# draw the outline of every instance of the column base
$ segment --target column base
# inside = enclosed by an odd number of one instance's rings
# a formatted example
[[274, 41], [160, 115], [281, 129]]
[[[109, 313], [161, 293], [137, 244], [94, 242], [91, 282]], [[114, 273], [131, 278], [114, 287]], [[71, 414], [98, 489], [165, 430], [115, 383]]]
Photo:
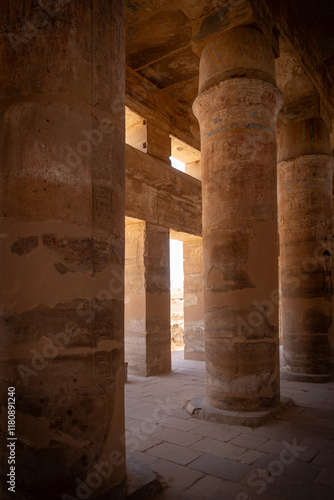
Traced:
[[331, 382], [334, 378], [334, 373], [322, 374], [307, 374], [288, 371], [283, 366], [281, 369], [281, 377], [283, 380], [300, 382], [309, 383], [327, 383]]
[[188, 404], [187, 409], [188, 413], [196, 418], [213, 422], [231, 425], [239, 425], [253, 427], [261, 426], [279, 413], [289, 408], [294, 405], [293, 399], [282, 397], [279, 405], [266, 411], [250, 412], [244, 412], [220, 410], [220, 409], [210, 406], [206, 403], [205, 396], [194, 397]]

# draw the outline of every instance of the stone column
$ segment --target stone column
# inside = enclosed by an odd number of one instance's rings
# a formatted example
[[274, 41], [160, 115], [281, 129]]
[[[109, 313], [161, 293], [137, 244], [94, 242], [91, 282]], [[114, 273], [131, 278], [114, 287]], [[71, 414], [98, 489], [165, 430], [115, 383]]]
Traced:
[[278, 286], [277, 208], [276, 183], [277, 179], [276, 140], [276, 127], [277, 115], [282, 103], [282, 96], [275, 83], [275, 68], [272, 48], [260, 31], [250, 27], [239, 27], [217, 35], [207, 43], [201, 57], [199, 95], [194, 104], [194, 111], [199, 121], [201, 132], [202, 160], [203, 232], [205, 307], [206, 376], [206, 403], [212, 407], [227, 411], [238, 412], [270, 410], [280, 405], [277, 290]]
[[184, 358], [188, 359], [204, 361], [205, 357], [204, 313], [204, 296], [203, 265], [203, 243], [202, 238], [195, 238], [190, 241], [184, 241], [183, 246], [184, 268], [184, 340], [185, 344], [184, 351]]
[[[1, 391], [2, 414], [7, 413], [7, 387], [14, 387], [16, 398], [16, 494], [18, 498], [51, 499], [108, 495], [115, 497], [125, 478], [124, 419], [123, 279], [124, 257], [124, 135], [125, 30], [123, 1], [102, 2], [95, 0], [85, 5], [80, 0], [34, 2], [5, 2], [0, 9], [9, 34], [1, 34], [0, 56], [2, 61], [0, 130], [1, 174], [0, 180], [1, 250]], [[9, 469], [4, 446], [1, 470], [5, 490]], [[2, 418], [0, 431], [6, 440], [8, 434], [6, 423]]]
[[128, 373], [142, 376], [149, 376], [161, 374], [171, 370], [170, 304], [170, 276], [169, 253], [169, 230], [143, 221], [127, 222], [126, 230], [125, 296], [125, 356], [128, 363]]
[[293, 380], [319, 382], [325, 382], [330, 380], [333, 373], [333, 351], [334, 347], [332, 313], [332, 263], [333, 259], [332, 196], [333, 159], [327, 126], [322, 119], [309, 119], [289, 124], [279, 134], [278, 194], [280, 245], [280, 278], [281, 294], [284, 377]]

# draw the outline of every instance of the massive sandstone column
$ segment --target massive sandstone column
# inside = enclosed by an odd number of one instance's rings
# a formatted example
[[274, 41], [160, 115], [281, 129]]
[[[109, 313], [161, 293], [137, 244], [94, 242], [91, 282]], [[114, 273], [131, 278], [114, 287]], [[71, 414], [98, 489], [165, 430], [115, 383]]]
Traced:
[[332, 154], [327, 126], [322, 119], [309, 119], [288, 124], [280, 133], [278, 145], [278, 192], [280, 247], [280, 274], [283, 345], [284, 376], [293, 380], [317, 382], [325, 382], [330, 380], [333, 373], [333, 358], [332, 283], [333, 236], [332, 223], [332, 181], [334, 160]]
[[170, 299], [170, 274], [169, 251], [169, 230], [147, 222], [129, 218], [126, 225], [125, 268], [125, 353], [129, 373], [141, 376], [151, 376], [171, 371]]
[[[1, 198], [1, 394], [2, 416], [6, 416], [7, 386], [14, 386], [16, 395], [16, 497], [27, 499], [89, 498], [100, 498], [104, 491], [114, 497], [125, 476], [124, 435], [123, 286], [124, 251], [124, 77], [125, 60], [124, 4], [122, 0], [85, 2], [80, 1], [12, 2], [8, 0], [1, 8], [10, 35], [1, 34], [0, 56], [2, 64], [0, 110]], [[8, 471], [7, 456], [4, 452], [1, 468], [4, 490]], [[1, 419], [2, 438], [7, 438], [6, 418]]]
[[205, 299], [206, 372], [206, 403], [214, 407], [229, 411], [260, 411], [274, 408], [280, 404], [277, 295], [278, 275], [276, 169], [276, 118], [282, 103], [282, 96], [275, 84], [275, 68], [272, 48], [260, 31], [250, 27], [239, 27], [219, 34], [209, 41], [201, 55], [199, 95], [194, 104], [194, 111], [199, 121], [201, 132], [202, 156], [203, 223]]

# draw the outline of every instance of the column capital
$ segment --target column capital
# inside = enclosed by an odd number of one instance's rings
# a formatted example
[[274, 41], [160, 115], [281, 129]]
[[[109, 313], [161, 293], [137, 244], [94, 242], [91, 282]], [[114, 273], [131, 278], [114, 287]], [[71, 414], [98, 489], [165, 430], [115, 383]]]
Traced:
[[275, 65], [274, 54], [271, 46], [267, 39], [257, 28], [249, 26], [241, 26], [219, 33], [208, 42], [202, 53], [200, 62], [199, 93], [200, 93], [224, 80], [235, 78], [252, 78], [266, 81], [275, 84], [276, 80], [275, 75]]
[[330, 133], [332, 130], [332, 118], [331, 113], [324, 101], [316, 90], [313, 93], [303, 96], [299, 99], [285, 104], [281, 110], [278, 117], [278, 129], [279, 131], [293, 123], [310, 119], [320, 119], [324, 121]]
[[310, 118], [308, 119], [292, 122], [283, 128], [280, 133], [278, 139], [278, 162], [287, 161], [293, 158], [306, 155], [324, 155], [331, 156], [332, 152], [328, 128], [324, 120], [320, 118]]
[[[217, 33], [206, 45], [201, 55], [199, 95], [194, 104], [194, 110], [200, 124], [203, 168], [202, 173], [204, 290], [206, 371], [206, 404], [226, 412], [266, 412], [280, 407], [278, 333], [278, 303], [270, 302], [270, 316], [265, 305], [278, 287], [276, 175], [277, 114], [283, 102], [282, 95], [276, 85], [274, 55], [271, 45], [261, 31], [253, 26], [239, 26], [224, 32]], [[246, 424], [247, 418], [242, 417], [242, 422]]]

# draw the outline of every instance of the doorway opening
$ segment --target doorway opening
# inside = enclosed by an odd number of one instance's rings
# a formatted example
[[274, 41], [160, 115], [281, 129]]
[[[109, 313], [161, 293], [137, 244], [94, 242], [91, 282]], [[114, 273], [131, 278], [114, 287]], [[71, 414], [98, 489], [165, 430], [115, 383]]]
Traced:
[[179, 240], [170, 238], [170, 293], [171, 303], [170, 307], [171, 315], [171, 351], [180, 350], [184, 350], [184, 282], [183, 259], [183, 242]]

